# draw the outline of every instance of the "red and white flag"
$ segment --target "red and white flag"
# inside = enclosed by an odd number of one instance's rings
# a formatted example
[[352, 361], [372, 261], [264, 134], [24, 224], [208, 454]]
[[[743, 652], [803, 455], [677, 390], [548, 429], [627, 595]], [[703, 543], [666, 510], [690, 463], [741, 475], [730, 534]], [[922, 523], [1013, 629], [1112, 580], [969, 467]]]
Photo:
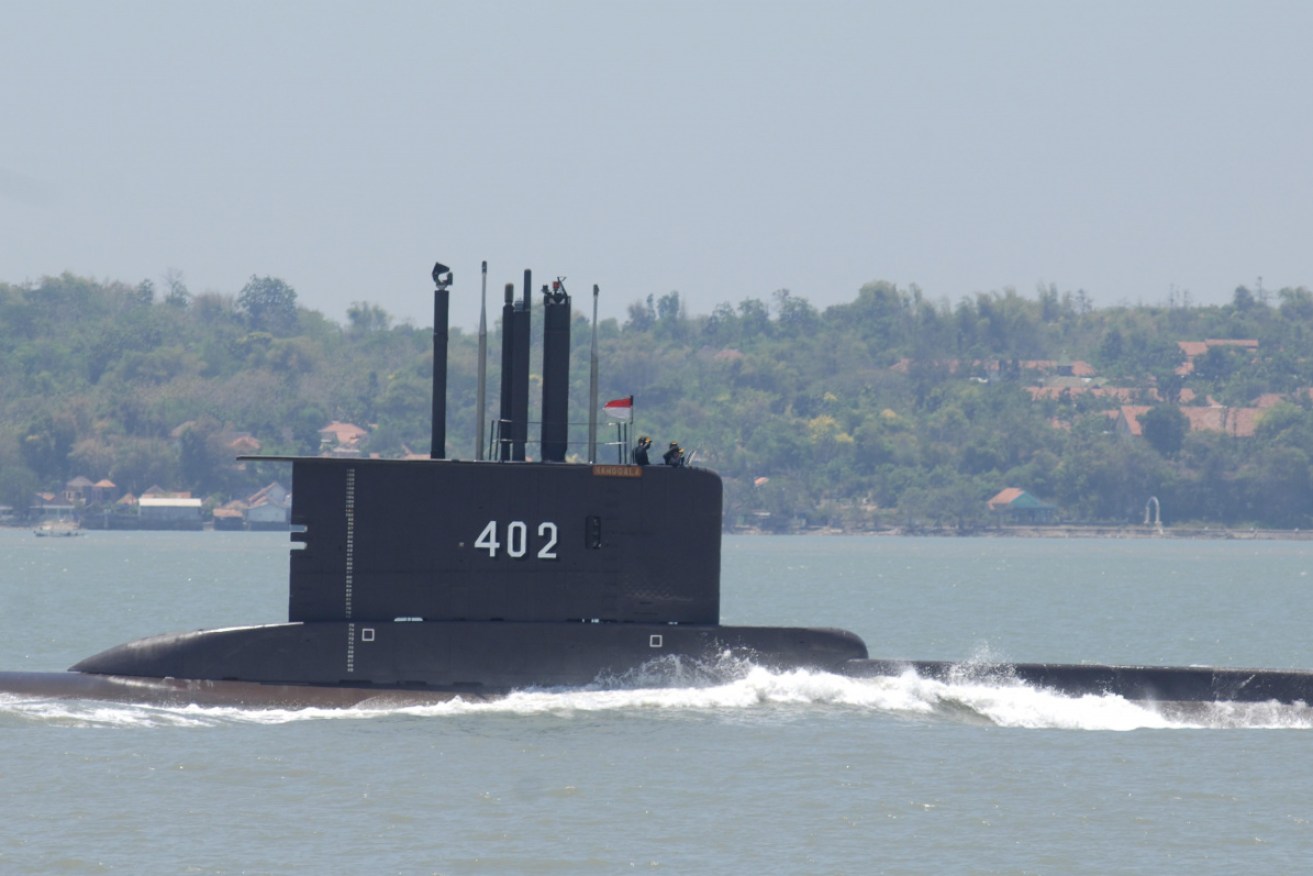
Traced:
[[633, 415], [633, 395], [627, 397], [618, 399], [614, 399], [605, 403], [603, 410], [608, 416], [615, 420], [623, 422], [631, 422]]

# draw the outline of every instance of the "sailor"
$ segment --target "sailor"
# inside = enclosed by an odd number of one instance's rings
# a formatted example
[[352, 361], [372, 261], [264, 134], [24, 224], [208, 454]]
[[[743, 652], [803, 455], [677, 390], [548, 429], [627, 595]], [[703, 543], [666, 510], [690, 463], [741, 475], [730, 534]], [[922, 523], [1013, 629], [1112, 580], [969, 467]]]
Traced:
[[679, 447], [678, 443], [671, 441], [669, 448], [663, 456], [663, 459], [666, 465], [674, 467], [682, 467], [684, 464], [684, 451]]
[[649, 450], [651, 446], [651, 439], [647, 436], [641, 436], [633, 453], [633, 460], [636, 465], [643, 466], [649, 465]]

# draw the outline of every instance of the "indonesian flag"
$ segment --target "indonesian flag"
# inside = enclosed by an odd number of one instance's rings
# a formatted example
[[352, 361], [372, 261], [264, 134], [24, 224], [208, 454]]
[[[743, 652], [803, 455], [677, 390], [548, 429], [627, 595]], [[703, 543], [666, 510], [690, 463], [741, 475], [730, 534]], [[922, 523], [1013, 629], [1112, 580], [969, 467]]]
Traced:
[[627, 397], [618, 399], [614, 399], [605, 403], [603, 409], [606, 414], [613, 419], [623, 422], [631, 422], [633, 414], [633, 395]]

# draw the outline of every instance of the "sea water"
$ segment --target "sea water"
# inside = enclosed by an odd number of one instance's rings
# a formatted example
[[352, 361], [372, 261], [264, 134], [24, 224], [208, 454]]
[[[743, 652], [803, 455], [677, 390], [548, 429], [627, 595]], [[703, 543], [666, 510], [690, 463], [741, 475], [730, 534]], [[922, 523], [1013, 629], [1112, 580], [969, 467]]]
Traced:
[[[1211, 706], [1174, 714], [1111, 697], [1065, 697], [1014, 685], [946, 685], [913, 677], [861, 680], [741, 666], [688, 687], [525, 691], [498, 701], [381, 710], [263, 710], [168, 708], [0, 697], [0, 873], [1098, 873], [1304, 872], [1313, 853], [1312, 713], [1301, 706]], [[1313, 543], [1301, 541], [914, 539], [878, 537], [731, 537], [724, 543], [722, 616], [726, 623], [844, 627], [862, 635], [874, 656], [891, 658], [1194, 664], [1312, 668]], [[226, 533], [94, 533], [56, 541], [0, 530], [0, 669], [49, 671], [124, 640], [161, 632], [286, 619], [287, 535]]]

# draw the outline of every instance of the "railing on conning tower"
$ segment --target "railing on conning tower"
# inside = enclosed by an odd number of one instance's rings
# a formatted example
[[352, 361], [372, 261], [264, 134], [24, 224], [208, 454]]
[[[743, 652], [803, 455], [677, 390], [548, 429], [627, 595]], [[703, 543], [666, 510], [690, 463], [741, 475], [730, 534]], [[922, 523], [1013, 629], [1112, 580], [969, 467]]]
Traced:
[[[501, 454], [515, 440], [511, 437], [509, 422], [494, 418], [487, 422], [488, 441], [485, 450], [487, 459], [496, 460], [503, 458]], [[631, 456], [630, 423], [613, 423], [617, 430], [616, 440], [600, 442], [600, 447], [604, 449], [615, 448], [617, 464], [627, 464], [632, 462]], [[566, 461], [567, 453], [563, 452], [559, 459], [550, 460], [541, 453], [542, 443], [530, 441], [526, 443], [524, 459], [529, 462], [535, 459], [542, 461]], [[596, 439], [592, 441], [565, 441], [563, 446], [567, 448], [574, 447], [584, 450], [598, 446]], [[581, 460], [588, 462], [603, 462], [594, 449], [591, 456], [585, 454], [581, 455]], [[595, 426], [594, 420], [588, 423], [576, 422], [568, 423], [570, 427], [582, 428], [586, 425]], [[536, 445], [541, 452], [535, 457], [527, 451]], [[527, 424], [531, 427], [541, 425], [541, 421], [531, 421]]]

